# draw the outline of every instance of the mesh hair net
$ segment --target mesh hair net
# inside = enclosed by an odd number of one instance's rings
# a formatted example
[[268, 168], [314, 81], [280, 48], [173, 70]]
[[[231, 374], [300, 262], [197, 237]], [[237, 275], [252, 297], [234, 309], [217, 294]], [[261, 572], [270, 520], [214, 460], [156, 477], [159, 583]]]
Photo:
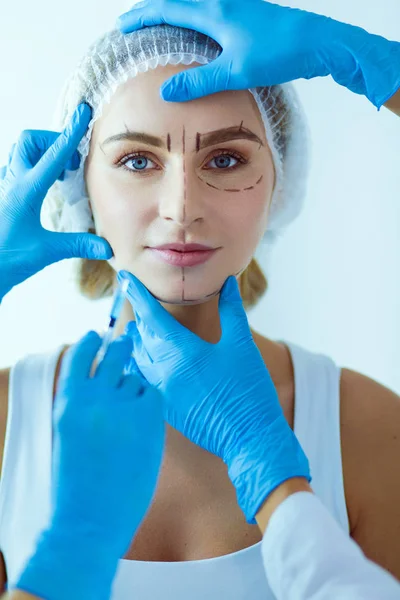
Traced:
[[[82, 159], [78, 171], [67, 171], [63, 182], [57, 181], [49, 191], [43, 205], [43, 215], [50, 220], [50, 225], [55, 231], [82, 232], [95, 227], [84, 180], [84, 167], [89, 148], [94, 122], [101, 117], [104, 105], [109, 102], [119, 86], [138, 74], [168, 63], [188, 65], [194, 63], [206, 64], [216, 59], [223, 50], [213, 39], [195, 31], [167, 25], [159, 25], [123, 35], [117, 28], [108, 32], [91, 45], [88, 51], [64, 86], [56, 114], [55, 130], [63, 130], [78, 104], [84, 101], [92, 107], [92, 119], [78, 149]], [[276, 86], [255, 88], [250, 90], [255, 99], [262, 117], [275, 168], [276, 178], [267, 230], [264, 235], [264, 241], [272, 242], [292, 220], [296, 218], [302, 207], [305, 194], [308, 165], [308, 128], [296, 91], [290, 83]]]

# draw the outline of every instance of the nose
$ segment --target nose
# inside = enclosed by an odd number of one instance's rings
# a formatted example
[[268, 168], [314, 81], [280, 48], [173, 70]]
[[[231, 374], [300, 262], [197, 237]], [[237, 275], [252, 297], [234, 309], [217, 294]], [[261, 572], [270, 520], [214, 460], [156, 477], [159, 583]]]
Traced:
[[205, 220], [205, 205], [202, 199], [202, 193], [195, 174], [190, 174], [187, 166], [182, 162], [180, 166], [178, 165], [170, 172], [169, 177], [164, 180], [164, 184], [159, 203], [159, 213], [161, 218], [167, 220], [172, 221], [182, 228], [188, 228], [193, 222]]

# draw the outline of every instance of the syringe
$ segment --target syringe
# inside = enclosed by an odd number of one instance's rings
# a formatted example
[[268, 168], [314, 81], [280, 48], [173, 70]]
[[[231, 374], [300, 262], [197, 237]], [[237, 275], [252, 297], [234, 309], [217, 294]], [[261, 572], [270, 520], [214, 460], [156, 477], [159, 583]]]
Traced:
[[125, 279], [119, 284], [114, 295], [113, 303], [111, 308], [109, 321], [104, 334], [100, 348], [96, 356], [97, 366], [101, 363], [106, 353], [108, 348], [112, 341], [115, 326], [122, 310], [129, 284], [129, 280]]

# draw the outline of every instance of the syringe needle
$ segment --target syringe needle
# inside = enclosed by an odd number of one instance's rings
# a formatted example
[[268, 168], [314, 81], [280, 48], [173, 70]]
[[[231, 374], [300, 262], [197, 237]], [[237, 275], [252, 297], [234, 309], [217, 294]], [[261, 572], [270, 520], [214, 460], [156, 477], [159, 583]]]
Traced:
[[[126, 294], [129, 284], [128, 280], [125, 279], [117, 288], [115, 293], [108, 324], [105, 330], [100, 348], [96, 356], [97, 368], [103, 359], [112, 340], [116, 323], [121, 313], [126, 296]], [[92, 366], [91, 376], [93, 376], [95, 370]]]

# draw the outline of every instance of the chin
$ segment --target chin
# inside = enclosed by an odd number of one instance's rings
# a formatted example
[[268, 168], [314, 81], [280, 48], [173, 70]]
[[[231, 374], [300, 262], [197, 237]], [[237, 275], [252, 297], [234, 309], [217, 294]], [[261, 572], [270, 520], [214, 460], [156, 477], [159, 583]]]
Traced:
[[168, 294], [153, 290], [153, 289], [144, 282], [143, 282], [155, 298], [160, 302], [164, 304], [187, 306], [190, 306], [202, 304], [209, 302], [213, 298], [218, 296], [221, 290], [219, 289], [210, 294], [205, 292], [202, 294], [196, 295], [188, 293], [189, 298], [183, 298], [181, 293], [178, 295]]
[[182, 275], [181, 270], [177, 269], [174, 275], [170, 273], [160, 271], [154, 272], [154, 267], [148, 265], [138, 264], [131, 264], [126, 260], [122, 261], [118, 260], [114, 256], [106, 262], [117, 272], [123, 269], [135, 275], [157, 300], [164, 304], [187, 306], [203, 304], [208, 302], [219, 295], [225, 280], [228, 275], [221, 277], [215, 273], [209, 273], [208, 284], [204, 284], [206, 277], [205, 273], [195, 275], [191, 273], [186, 276], [185, 288], [183, 288]]

